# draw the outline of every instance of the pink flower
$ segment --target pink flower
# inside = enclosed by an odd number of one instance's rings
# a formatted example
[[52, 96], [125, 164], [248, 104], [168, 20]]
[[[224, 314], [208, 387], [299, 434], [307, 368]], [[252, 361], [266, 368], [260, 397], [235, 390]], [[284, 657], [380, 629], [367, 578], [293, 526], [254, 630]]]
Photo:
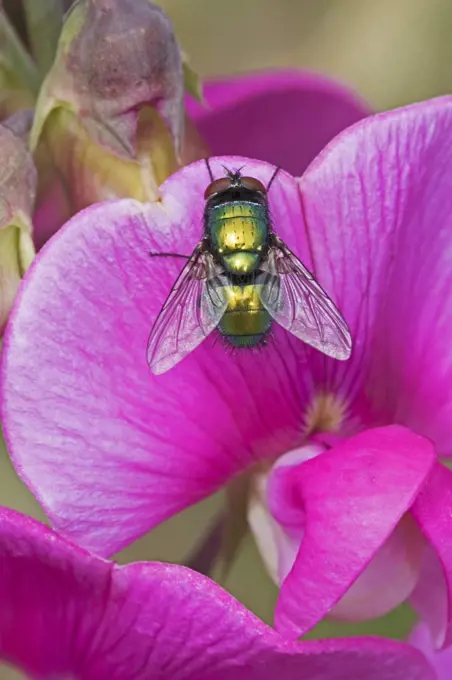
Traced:
[[76, 677], [82, 680], [127, 679], [192, 680], [222, 680], [232, 676], [249, 680], [261, 680], [277, 677], [286, 680], [308, 677], [313, 680], [345, 680], [350, 677], [372, 680], [433, 680], [432, 672], [422, 654], [404, 644], [369, 638], [293, 643], [287, 643], [209, 579], [181, 566], [158, 563], [136, 563], [121, 567], [91, 555], [33, 520], [4, 508], [0, 512], [0, 659], [15, 665], [31, 676], [41, 678]]
[[[452, 100], [446, 97], [368, 118], [338, 135], [298, 180], [281, 170], [268, 197], [276, 231], [306, 264], [345, 315], [354, 339], [354, 354], [348, 362], [331, 361], [274, 324], [274, 337], [263, 353], [226, 353], [221, 343], [205, 342], [167, 374], [155, 378], [146, 368], [145, 351], [149, 331], [180, 270], [179, 259], [148, 259], [148, 251], [191, 253], [202, 233], [203, 192], [210, 179], [204, 162], [198, 162], [173, 175], [161, 188], [161, 203], [145, 205], [128, 200], [99, 205], [78, 214], [43, 251], [27, 277], [5, 339], [3, 374], [3, 421], [14, 464], [59, 529], [95, 551], [110, 555], [166, 518], [211, 493], [244, 470], [260, 473], [289, 452], [298, 464], [287, 473], [282, 464], [271, 473], [270, 496], [264, 506], [287, 540], [278, 571], [284, 576], [276, 613], [276, 628], [295, 638], [333, 610], [350, 619], [376, 615], [408, 598], [431, 627], [437, 644], [450, 644], [452, 633], [452, 556], [451, 552], [452, 474], [436, 460], [450, 453], [452, 411], [452, 355], [448, 338], [452, 325], [452, 301], [449, 297], [452, 205], [449, 176], [452, 152], [446, 141], [452, 130]], [[268, 183], [275, 167], [245, 158], [223, 157], [211, 161], [214, 176], [221, 177], [226, 167], [246, 166], [246, 173]]]

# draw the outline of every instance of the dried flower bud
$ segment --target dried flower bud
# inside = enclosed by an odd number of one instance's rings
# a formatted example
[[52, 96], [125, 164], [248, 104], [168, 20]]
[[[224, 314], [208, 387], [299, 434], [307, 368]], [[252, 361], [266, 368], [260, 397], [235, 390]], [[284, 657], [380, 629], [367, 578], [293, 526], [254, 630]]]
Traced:
[[68, 15], [62, 33], [55, 62], [41, 90], [30, 140], [32, 151], [44, 142], [55, 167], [63, 178], [73, 212], [100, 200], [128, 196], [144, 201], [156, 200], [158, 185], [187, 158], [191, 161], [206, 155], [207, 149], [192, 125], [185, 136], [184, 87], [184, 73], [191, 92], [196, 92], [198, 85], [196, 77], [184, 62], [169, 20], [162, 10], [148, 0], [79, 0]]
[[147, 0], [91, 0], [86, 7], [86, 18], [82, 29], [73, 41], [68, 53], [68, 67], [73, 78], [74, 91], [80, 96], [81, 105], [92, 114], [93, 118], [109, 122], [115, 150], [121, 154], [121, 146], [116, 147], [116, 140], [133, 156], [134, 140], [139, 110], [142, 106], [153, 106], [161, 115], [171, 133], [175, 148], [179, 153], [183, 135], [184, 113], [183, 100], [184, 90], [182, 58], [170, 21], [161, 9]]

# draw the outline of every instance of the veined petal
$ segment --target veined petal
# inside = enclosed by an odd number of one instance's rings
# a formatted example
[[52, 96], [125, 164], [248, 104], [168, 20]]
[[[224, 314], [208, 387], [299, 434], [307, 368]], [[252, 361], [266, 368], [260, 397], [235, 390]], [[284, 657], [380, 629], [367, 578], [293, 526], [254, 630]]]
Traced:
[[275, 615], [276, 628], [286, 635], [296, 638], [308, 630], [326, 615], [350, 588], [394, 530], [399, 521], [409, 508], [435, 461], [434, 449], [429, 441], [399, 426], [367, 430], [291, 470], [292, 484], [297, 493], [306, 514], [304, 535], [293, 567], [282, 585]]
[[214, 154], [219, 155], [239, 154], [273, 163], [298, 176], [333, 137], [345, 128], [368, 115], [370, 111], [369, 107], [345, 87], [322, 76], [300, 71], [276, 71], [258, 72], [208, 82], [204, 84], [203, 90], [205, 105], [189, 100], [188, 109]]
[[[426, 611], [423, 599], [417, 600], [419, 612], [426, 617], [426, 622], [431, 628], [431, 632], [435, 646], [439, 647], [450, 645], [452, 641], [452, 471], [437, 462], [427, 482], [412, 507], [412, 513], [421, 530], [429, 541], [441, 564], [443, 573], [437, 582], [431, 584], [429, 596], [430, 601]], [[441, 606], [438, 597], [439, 593], [447, 596], [447, 606]], [[433, 618], [431, 614], [432, 607], [434, 607], [437, 615], [442, 615], [444, 619], [438, 621]], [[444, 578], [446, 587], [444, 589]]]
[[242, 680], [269, 680], [276, 675], [283, 680], [308, 677], [312, 680], [346, 680], [351, 676], [366, 680], [405, 680], [407, 672], [411, 680], [433, 680], [430, 667], [420, 653], [404, 644], [372, 639], [344, 640], [295, 644], [287, 643], [209, 579], [181, 566], [152, 563], [139, 563], [120, 567], [95, 557], [63, 539], [48, 528], [11, 510], [1, 509], [0, 514], [0, 558], [2, 566], [0, 584], [0, 659], [13, 664], [32, 676], [42, 678], [77, 677], [81, 680], [105, 680], [116, 677], [126, 680], [143, 680], [157, 677], [161, 680], [224, 680], [232, 674]]
[[[80, 213], [43, 249], [27, 277], [10, 324], [4, 350], [3, 377], [3, 424], [14, 464], [58, 529], [95, 551], [110, 555], [177, 511], [216, 490], [233, 475], [263, 458], [272, 458], [298, 446], [302, 437], [302, 408], [310, 388], [303, 381], [308, 351], [303, 343], [275, 325], [273, 338], [263, 353], [236, 352], [232, 354], [210, 338], [167, 374], [156, 377], [150, 373], [146, 361], [146, 344], [151, 327], [182, 267], [180, 258], [149, 258], [148, 251], [190, 254], [202, 235], [203, 192], [210, 180], [206, 165], [201, 161], [183, 169], [161, 187], [161, 202], [145, 205], [127, 200], [95, 206]], [[302, 258], [307, 249], [295, 180], [281, 170], [269, 194], [274, 226], [283, 238], [291, 238], [292, 246]], [[210, 161], [215, 177], [224, 176], [224, 167], [247, 166], [245, 171], [267, 183], [275, 167], [239, 157], [223, 157]]]
[[316, 159], [299, 182], [311, 247], [311, 267], [335, 297], [350, 327], [354, 341], [354, 352], [351, 361], [341, 364], [314, 359], [311, 364], [312, 380], [326, 390], [339, 391], [348, 407], [363, 421], [403, 423], [433, 440], [441, 455], [451, 452], [452, 392], [452, 357], [449, 340], [452, 330], [452, 267], [452, 195], [451, 190], [452, 146], [444, 142], [452, 135], [452, 97], [444, 97], [370, 117], [340, 134]]

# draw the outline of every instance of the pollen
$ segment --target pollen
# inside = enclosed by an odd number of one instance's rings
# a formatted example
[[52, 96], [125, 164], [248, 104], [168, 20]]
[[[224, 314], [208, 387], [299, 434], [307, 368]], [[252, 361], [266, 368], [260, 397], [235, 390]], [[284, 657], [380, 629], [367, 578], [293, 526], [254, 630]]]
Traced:
[[347, 406], [343, 399], [336, 394], [319, 392], [314, 396], [304, 415], [303, 432], [307, 437], [317, 432], [328, 433], [339, 433], [346, 417]]

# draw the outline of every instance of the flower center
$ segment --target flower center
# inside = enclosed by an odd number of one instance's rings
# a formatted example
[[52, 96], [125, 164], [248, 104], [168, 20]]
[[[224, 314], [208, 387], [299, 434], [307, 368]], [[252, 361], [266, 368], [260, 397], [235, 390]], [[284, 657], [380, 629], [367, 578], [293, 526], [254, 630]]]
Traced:
[[338, 395], [330, 392], [319, 392], [315, 394], [304, 415], [303, 424], [303, 432], [307, 438], [316, 433], [339, 433], [347, 414], [347, 405], [343, 399]]

